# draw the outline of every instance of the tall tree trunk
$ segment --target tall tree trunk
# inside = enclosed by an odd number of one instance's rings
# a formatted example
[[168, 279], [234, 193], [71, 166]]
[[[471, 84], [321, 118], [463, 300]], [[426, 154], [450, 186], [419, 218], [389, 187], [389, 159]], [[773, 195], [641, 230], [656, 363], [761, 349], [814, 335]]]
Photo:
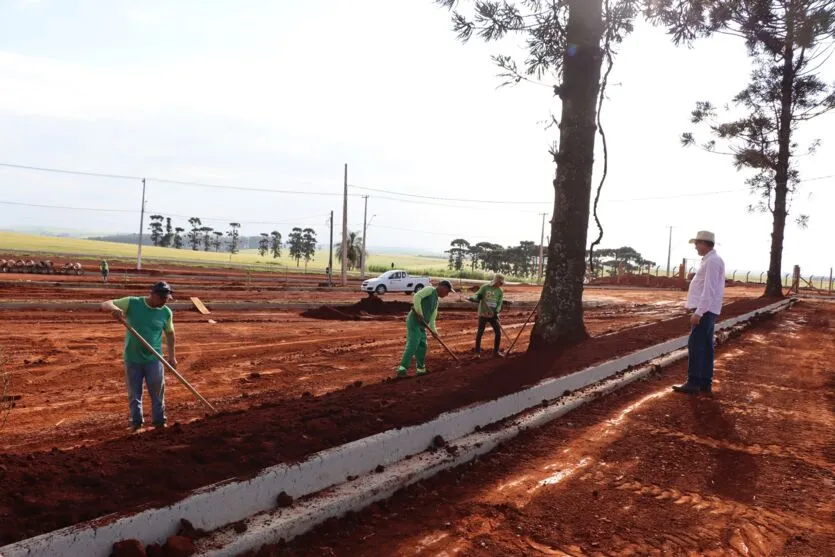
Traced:
[[781, 276], [782, 270], [782, 256], [787, 210], [787, 202], [791, 140], [791, 134], [794, 75], [793, 45], [794, 17], [790, 12], [787, 16], [787, 30], [783, 56], [783, 67], [781, 85], [781, 109], [779, 121], [777, 165], [775, 175], [775, 194], [774, 205], [772, 209], [773, 217], [772, 239], [770, 255], [770, 261], [765, 292], [765, 296], [774, 297], [783, 297]]
[[560, 93], [562, 108], [560, 126], [559, 149], [555, 161], [557, 166], [554, 182], [555, 198], [545, 277], [538, 315], [532, 334], [531, 349], [574, 343], [587, 337], [583, 321], [582, 297], [596, 129], [596, 106], [600, 85], [602, 58], [601, 44], [604, 31], [601, 0], [568, 0], [569, 13], [566, 31], [567, 43], [573, 47], [566, 52]]

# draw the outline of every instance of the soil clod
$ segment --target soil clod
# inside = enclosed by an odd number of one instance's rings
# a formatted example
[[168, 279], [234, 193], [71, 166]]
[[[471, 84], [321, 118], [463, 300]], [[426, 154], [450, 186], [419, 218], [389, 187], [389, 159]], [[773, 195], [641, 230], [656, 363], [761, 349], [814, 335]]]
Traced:
[[283, 490], [277, 497], [276, 501], [278, 508], [285, 508], [290, 506], [294, 503], [294, 498], [285, 492]]
[[112, 557], [147, 557], [146, 549], [140, 540], [130, 539], [129, 540], [125, 540], [115, 543], [113, 547]]

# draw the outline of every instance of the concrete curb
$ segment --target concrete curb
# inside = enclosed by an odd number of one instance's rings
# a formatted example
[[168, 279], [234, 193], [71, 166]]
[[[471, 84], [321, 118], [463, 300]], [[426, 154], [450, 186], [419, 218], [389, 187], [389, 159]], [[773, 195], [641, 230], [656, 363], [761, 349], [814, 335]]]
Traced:
[[[562, 377], [545, 380], [534, 386], [495, 400], [446, 413], [424, 424], [388, 431], [317, 453], [300, 464], [271, 466], [254, 478], [244, 481], [230, 481], [202, 488], [183, 500], [165, 508], [146, 510], [134, 515], [112, 520], [108, 517], [49, 533], [0, 548], [0, 553], [6, 557], [41, 557], [71, 555], [108, 557], [114, 542], [133, 537], [147, 543], [160, 542], [175, 532], [181, 518], [189, 519], [196, 528], [214, 530], [262, 512], [274, 510], [278, 493], [284, 492], [298, 499], [344, 483], [347, 479], [371, 474], [378, 465], [388, 466], [424, 452], [432, 443], [433, 437], [440, 435], [447, 441], [464, 440], [478, 428], [501, 421], [541, 405], [543, 401], [558, 399], [567, 391], [574, 392], [685, 347], [688, 337], [683, 336]], [[300, 506], [301, 518], [294, 514], [294, 526], [285, 528], [277, 538], [268, 532], [278, 531], [272, 526], [251, 543], [259, 544], [300, 533], [332, 515], [316, 512], [305, 514]], [[759, 314], [779, 311], [794, 302], [790, 298], [718, 324], [717, 331], [728, 329]], [[448, 461], [436, 462], [430, 459], [427, 467], [386, 488], [378, 486], [378, 493], [389, 492], [440, 470], [439, 466]], [[361, 496], [348, 499], [351, 505], [372, 501], [370, 493], [363, 491]], [[332, 512], [341, 513], [350, 508], [341, 503]], [[215, 557], [235, 553], [206, 553]], [[459, 461], [457, 456], [445, 468]]]

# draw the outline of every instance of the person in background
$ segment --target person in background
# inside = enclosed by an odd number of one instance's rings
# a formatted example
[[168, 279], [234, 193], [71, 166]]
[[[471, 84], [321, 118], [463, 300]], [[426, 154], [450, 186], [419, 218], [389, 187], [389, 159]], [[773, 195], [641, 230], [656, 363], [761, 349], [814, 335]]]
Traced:
[[[166, 305], [172, 298], [173, 290], [167, 282], [158, 282], [153, 286], [149, 295], [145, 297], [138, 296], [106, 301], [101, 304], [101, 311], [110, 312], [118, 321], [125, 321], [139, 333], [158, 353], [162, 354], [162, 338], [164, 333], [166, 338], [168, 362], [176, 368], [177, 364], [172, 310]], [[133, 431], [138, 431], [144, 424], [142, 401], [143, 381], [147, 386], [152, 406], [152, 421], [154, 426], [160, 428], [165, 426], [166, 419], [164, 395], [164, 368], [162, 362], [133, 336], [130, 331], [126, 331], [124, 353], [125, 380], [128, 394], [130, 418]]]
[[494, 346], [493, 350], [494, 356], [500, 356], [501, 336], [501, 328], [499, 322], [499, 315], [501, 311], [503, 303], [503, 292], [502, 287], [505, 281], [503, 274], [496, 274], [491, 283], [481, 286], [474, 296], [468, 298], [469, 301], [478, 303], [478, 328], [476, 336], [475, 351], [477, 356], [481, 356], [481, 345], [482, 337], [486, 326], [489, 322], [494, 332]]
[[711, 393], [714, 367], [714, 329], [716, 317], [720, 314], [723, 301], [725, 282], [725, 264], [715, 250], [715, 235], [708, 231], [699, 231], [694, 239], [689, 240], [695, 247], [697, 252], [702, 258], [701, 264], [689, 286], [686, 304], [687, 309], [691, 311], [690, 320], [691, 331], [688, 342], [688, 375], [686, 383], [672, 387], [674, 391], [686, 394]]
[[438, 313], [439, 300], [454, 292], [452, 285], [448, 280], [441, 280], [436, 287], [427, 286], [414, 294], [412, 307], [406, 319], [406, 329], [407, 335], [406, 344], [400, 365], [397, 370], [397, 377], [405, 377], [410, 366], [413, 356], [416, 361], [416, 375], [426, 375], [425, 358], [428, 347], [426, 333], [427, 326], [437, 336], [436, 320]]
[[105, 284], [108, 282], [109, 268], [108, 264], [106, 260], [102, 260], [100, 264], [100, 271], [102, 275], [103, 279], [103, 281]]

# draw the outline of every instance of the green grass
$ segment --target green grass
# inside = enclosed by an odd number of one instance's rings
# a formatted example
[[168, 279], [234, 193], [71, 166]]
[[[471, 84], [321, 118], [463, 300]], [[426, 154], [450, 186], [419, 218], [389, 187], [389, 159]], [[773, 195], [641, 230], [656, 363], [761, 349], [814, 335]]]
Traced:
[[[32, 254], [32, 259], [50, 257], [75, 258], [136, 259], [137, 245], [130, 244], [70, 238], [33, 235], [10, 232], [0, 232], [0, 253], [18, 252], [22, 254]], [[178, 262], [199, 265], [227, 265], [231, 263], [239, 265], [263, 265], [265, 270], [273, 269], [296, 268], [296, 262], [288, 258], [286, 249], [282, 249], [282, 257], [275, 259], [271, 257], [261, 257], [256, 250], [245, 250], [230, 256], [229, 252], [199, 251], [148, 246], [143, 246], [142, 251], [143, 261]], [[389, 269], [393, 261], [396, 268], [425, 273], [424, 269], [443, 268], [447, 262], [445, 258], [408, 255], [395, 255], [370, 253], [368, 259], [368, 268], [372, 267]], [[318, 251], [313, 261], [309, 262], [308, 269], [312, 271], [324, 271], [328, 263], [328, 251]], [[334, 253], [334, 269], [339, 270], [339, 253]], [[304, 270], [303, 260], [297, 269]]]

